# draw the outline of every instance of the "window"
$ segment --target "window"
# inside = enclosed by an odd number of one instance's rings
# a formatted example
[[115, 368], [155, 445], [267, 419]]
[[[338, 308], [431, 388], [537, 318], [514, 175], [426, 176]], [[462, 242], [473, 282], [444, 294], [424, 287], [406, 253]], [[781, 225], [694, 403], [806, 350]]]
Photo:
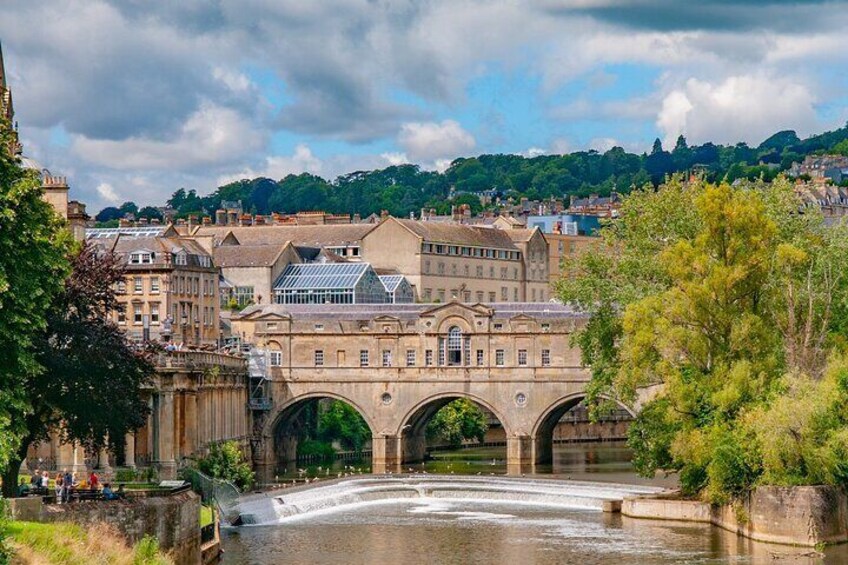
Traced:
[[504, 366], [504, 350], [502, 349], [497, 349], [495, 353], [495, 361], [497, 366]]
[[125, 294], [126, 292], [127, 284], [126, 286], [126, 281], [122, 280], [117, 282], [117, 289], [116, 289], [118, 294]]
[[315, 324], [314, 326], [314, 330], [319, 331], [323, 331], [324, 329], [324, 325], [322, 324]]
[[411, 367], [415, 366], [416, 362], [416, 351], [412, 349], [408, 349], [406, 352], [406, 366]]
[[142, 304], [133, 304], [133, 323], [136, 325], [140, 325], [142, 322]]
[[439, 262], [437, 266], [438, 272], [440, 275], [445, 273], [445, 265], [443, 262]]
[[122, 324], [120, 325], [126, 324], [126, 313], [124, 308], [120, 307], [118, 310], [117, 315], [118, 324]]
[[494, 278], [495, 276], [495, 270], [494, 266], [490, 266], [489, 273], [489, 278]]
[[484, 350], [480, 349], [479, 348], [476, 352], [476, 360], [477, 366], [483, 366], [484, 364]]
[[382, 350], [382, 367], [392, 367], [392, 354], [391, 350]]
[[130, 254], [130, 264], [151, 264], [153, 261], [153, 254], [146, 252], [138, 252]]
[[152, 303], [150, 306], [150, 321], [152, 325], [158, 325], [160, 321], [160, 307], [158, 303]]
[[502, 267], [500, 271], [500, 275], [501, 279], [506, 279], [507, 277], [507, 271], [508, 273], [507, 267]]
[[513, 299], [516, 303], [519, 299], [519, 291], [517, 287], [516, 287], [512, 290], [514, 291], [513, 293], [514, 297]]
[[179, 253], [174, 254], [174, 262], [176, 265], [180, 265], [184, 266], [187, 265], [187, 254], [183, 252], [179, 252]]
[[483, 276], [483, 267], [481, 266], [477, 266], [476, 269], [476, 273], [478, 278], [482, 278]]
[[369, 366], [369, 351], [367, 350], [360, 350], [360, 365], [361, 367], [365, 367]]
[[424, 263], [424, 272], [425, 274], [429, 274], [430, 270], [430, 260], [425, 260]]
[[504, 302], [508, 301], [508, 287], [501, 287], [501, 300]]
[[426, 302], [430, 302], [432, 299], [432, 289], [428, 288], [424, 289], [423, 297], [423, 301]]
[[444, 303], [445, 301], [445, 289], [438, 289], [437, 293], [439, 302]]
[[489, 301], [490, 302], [495, 302], [496, 300], [496, 293], [492, 291], [488, 293]]
[[451, 274], [454, 276], [458, 275], [457, 274], [457, 266], [456, 264], [452, 264], [451, 267]]
[[324, 365], [324, 351], [322, 350], [315, 350], [314, 353], [314, 364], [316, 367], [320, 367]]
[[135, 276], [133, 280], [134, 292], [139, 294], [143, 292], [143, 281], [142, 277], [138, 276]]
[[550, 350], [548, 349], [542, 349], [541, 352], [541, 365], [544, 366], [550, 366]]
[[521, 366], [526, 366], [527, 364], [527, 350], [525, 349], [519, 349], [518, 352], [518, 365]]
[[150, 292], [153, 294], [158, 294], [160, 291], [160, 286], [159, 277], [151, 277], [150, 282]]
[[477, 291], [476, 294], [476, 301], [482, 303], [484, 299], [484, 292], [482, 291]]
[[433, 352], [431, 349], [427, 349], [426, 351], [425, 349], [425, 365], [428, 366], [432, 366], [433, 364]]
[[534, 303], [536, 300], [536, 290], [534, 287], [531, 292], [532, 300]]
[[462, 356], [463, 338], [461, 329], [457, 326], [453, 326], [448, 330], [447, 347], [447, 364], [453, 366], [462, 364]]
[[271, 351], [270, 353], [269, 360], [270, 366], [278, 367], [282, 365], [282, 351]]
[[513, 278], [516, 280], [520, 279], [519, 278], [518, 268], [514, 268], [513, 271]]
[[503, 329], [503, 324], [501, 323], [495, 323], [494, 325], [494, 329], [496, 330], [500, 330]]
[[464, 274], [467, 278], [470, 274], [470, 266], [467, 264], [465, 264], [464, 267]]

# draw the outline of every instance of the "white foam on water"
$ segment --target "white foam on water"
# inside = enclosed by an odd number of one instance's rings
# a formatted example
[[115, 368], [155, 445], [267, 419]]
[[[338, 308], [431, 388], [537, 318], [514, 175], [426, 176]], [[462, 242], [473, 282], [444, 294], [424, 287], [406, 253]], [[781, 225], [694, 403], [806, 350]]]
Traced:
[[657, 493], [663, 489], [653, 487], [608, 483], [499, 477], [422, 476], [353, 478], [294, 491], [279, 491], [261, 496], [248, 497], [239, 503], [243, 523], [247, 525], [264, 525], [281, 524], [343, 511], [353, 511], [372, 505], [416, 503], [408, 512], [415, 514], [451, 513], [463, 519], [507, 519], [511, 515], [468, 511], [462, 509], [472, 504], [491, 503], [502, 505], [537, 506], [599, 511], [605, 500], [621, 500], [624, 496]]

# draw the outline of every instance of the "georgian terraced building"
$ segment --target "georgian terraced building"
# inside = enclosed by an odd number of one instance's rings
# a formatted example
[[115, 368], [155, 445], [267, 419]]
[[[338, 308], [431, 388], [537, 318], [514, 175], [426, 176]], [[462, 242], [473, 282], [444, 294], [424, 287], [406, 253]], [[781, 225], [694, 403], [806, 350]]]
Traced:
[[174, 342], [195, 345], [216, 344], [219, 337], [219, 273], [210, 254], [194, 241], [179, 237], [171, 227], [151, 226], [146, 228], [107, 228], [87, 230], [86, 235], [88, 241], [116, 254], [125, 262], [126, 278], [117, 288], [119, 301], [123, 306], [123, 310], [113, 313], [114, 320], [134, 339], [155, 339], [167, 338]]

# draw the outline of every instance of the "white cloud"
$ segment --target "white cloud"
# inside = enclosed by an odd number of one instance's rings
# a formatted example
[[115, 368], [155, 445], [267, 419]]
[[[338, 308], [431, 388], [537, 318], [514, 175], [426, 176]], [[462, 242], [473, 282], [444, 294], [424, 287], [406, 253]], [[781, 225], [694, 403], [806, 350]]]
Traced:
[[91, 139], [81, 135], [74, 136], [71, 148], [73, 153], [90, 163], [119, 170], [153, 169], [190, 170], [203, 166], [218, 165], [239, 159], [263, 146], [265, 142], [261, 132], [257, 132], [247, 120], [234, 110], [205, 102], [196, 112], [189, 116], [174, 139], [162, 140], [143, 137], [132, 137], [122, 140]]
[[301, 143], [296, 146], [292, 155], [277, 155], [266, 157], [262, 168], [255, 169], [248, 168], [239, 173], [222, 175], [218, 180], [219, 185], [242, 179], [250, 179], [260, 177], [265, 177], [277, 180], [281, 179], [291, 174], [300, 174], [306, 172], [314, 174], [321, 174], [323, 167], [322, 160], [315, 156], [307, 144]]
[[439, 160], [451, 159], [468, 154], [476, 145], [475, 138], [457, 122], [453, 120], [444, 120], [440, 123], [432, 122], [412, 122], [404, 123], [398, 136], [398, 142], [412, 161], [423, 163], [434, 163]]
[[744, 141], [756, 145], [774, 132], [784, 129], [795, 129], [802, 135], [808, 134], [819, 125], [815, 109], [816, 97], [807, 85], [789, 78], [760, 73], [753, 75], [732, 76], [720, 82], [713, 83], [691, 78], [681, 87], [670, 92], [666, 95], [656, 121], [657, 127], [663, 132], [666, 146], [672, 146], [678, 135], [684, 134], [690, 143]]
[[116, 192], [113, 186], [106, 182], [104, 182], [99, 184], [96, 188], [97, 192], [104, 201], [111, 203], [116, 203], [120, 202], [120, 196]]
[[615, 146], [620, 145], [616, 139], [607, 137], [603, 137], [601, 138], [594, 138], [588, 143], [588, 147], [602, 153], [607, 151]]
[[401, 152], [387, 152], [380, 155], [391, 166], [396, 166], [410, 163], [406, 154]]

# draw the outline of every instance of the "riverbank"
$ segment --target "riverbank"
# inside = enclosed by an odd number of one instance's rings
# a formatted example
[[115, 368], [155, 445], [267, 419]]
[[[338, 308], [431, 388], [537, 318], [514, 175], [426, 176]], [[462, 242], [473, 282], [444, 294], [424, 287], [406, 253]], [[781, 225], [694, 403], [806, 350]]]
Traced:
[[670, 494], [628, 497], [622, 502], [621, 513], [625, 516], [633, 518], [684, 522], [707, 523], [756, 541], [814, 548], [848, 542], [848, 495], [841, 489], [829, 486], [765, 487], [756, 489], [743, 498], [731, 504], [715, 505], [695, 500], [685, 500]]
[[12, 563], [31, 564], [84, 565], [95, 563], [105, 563], [119, 565], [174, 565], [174, 561], [159, 549], [157, 539], [147, 536], [133, 545], [126, 543], [123, 537], [112, 527], [105, 524], [96, 524], [85, 528], [76, 524], [63, 522], [53, 523], [42, 523], [22, 521], [12, 521], [7, 524], [7, 532], [11, 547], [14, 552]]

